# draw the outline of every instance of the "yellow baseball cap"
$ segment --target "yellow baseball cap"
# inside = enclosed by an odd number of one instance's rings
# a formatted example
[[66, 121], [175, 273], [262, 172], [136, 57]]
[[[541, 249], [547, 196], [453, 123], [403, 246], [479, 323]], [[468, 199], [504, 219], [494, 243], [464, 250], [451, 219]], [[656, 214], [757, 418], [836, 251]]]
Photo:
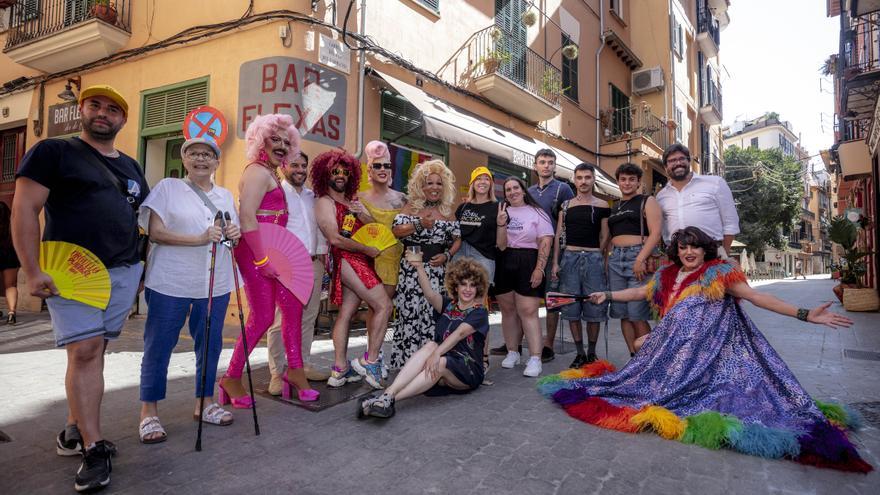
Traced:
[[481, 166], [476, 168], [472, 171], [470, 180], [469, 184], [471, 184], [475, 181], [477, 177], [484, 174], [489, 176], [491, 180], [494, 180], [493, 176], [491, 172], [486, 166]]
[[124, 97], [119, 92], [109, 85], [94, 85], [86, 88], [81, 91], [78, 100], [80, 104], [87, 98], [98, 96], [103, 96], [108, 98], [120, 106], [125, 114], [128, 115], [128, 104]]

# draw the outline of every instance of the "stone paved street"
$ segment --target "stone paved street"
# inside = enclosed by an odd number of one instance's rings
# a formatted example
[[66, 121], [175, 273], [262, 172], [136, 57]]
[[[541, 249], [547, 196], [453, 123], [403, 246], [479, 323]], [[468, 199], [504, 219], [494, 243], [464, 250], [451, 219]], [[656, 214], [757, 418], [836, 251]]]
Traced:
[[[148, 446], [138, 443], [138, 386], [143, 320], [134, 319], [121, 340], [111, 345], [107, 359], [103, 422], [104, 434], [120, 446], [108, 493], [321, 494], [361, 493], [674, 494], [790, 493], [880, 494], [880, 474], [876, 471], [866, 476], [806, 467], [787, 461], [769, 461], [725, 451], [714, 451], [664, 440], [652, 434], [633, 435], [600, 429], [573, 420], [535, 391], [534, 380], [521, 377], [522, 369], [500, 370], [500, 358], [492, 357], [494, 385], [462, 397], [418, 398], [398, 404], [397, 416], [386, 422], [356, 420], [352, 401], [317, 413], [257, 397], [262, 435], [255, 438], [249, 412], [236, 411], [236, 422], [228, 428], [206, 426], [203, 453], [193, 451], [196, 426], [191, 417], [194, 365], [190, 339], [182, 338], [171, 364], [168, 399], [160, 404], [160, 415], [170, 437], [166, 443]], [[53, 348], [47, 317], [22, 314], [17, 327], [0, 327], [0, 379], [3, 385], [0, 427], [13, 441], [0, 444], [0, 494], [70, 493], [78, 459], [55, 456], [53, 439], [65, 421], [64, 352]], [[809, 392], [818, 398], [859, 404], [880, 402], [880, 361], [844, 357], [844, 349], [880, 352], [880, 314], [850, 314], [856, 321], [855, 328], [839, 331], [804, 324], [749, 306], [748, 311]], [[804, 281], [766, 281], [760, 288], [804, 307], [832, 299], [831, 280], [815, 278]], [[880, 469], [880, 416], [867, 417], [866, 429], [852, 436], [866, 460]], [[625, 362], [625, 348], [617, 325], [610, 325], [610, 360], [620, 367]], [[570, 363], [574, 354], [564, 354], [545, 366], [545, 373], [557, 372]], [[318, 340], [314, 346], [324, 364], [331, 353], [328, 340]], [[236, 328], [230, 326], [221, 365], [227, 364]], [[263, 366], [267, 355], [263, 344], [253, 353], [255, 366]], [[499, 325], [492, 326], [491, 344], [501, 342]]]

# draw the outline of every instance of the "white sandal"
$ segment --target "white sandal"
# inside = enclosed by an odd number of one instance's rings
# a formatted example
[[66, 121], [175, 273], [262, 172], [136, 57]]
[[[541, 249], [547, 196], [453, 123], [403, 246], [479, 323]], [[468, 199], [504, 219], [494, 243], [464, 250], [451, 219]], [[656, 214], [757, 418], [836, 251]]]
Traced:
[[[139, 434], [141, 443], [146, 444], [151, 444], [163, 442], [167, 439], [167, 435], [157, 416], [149, 416], [142, 420], [139, 426]], [[147, 439], [147, 436], [156, 433], [160, 433], [160, 436]]]
[[[232, 424], [234, 418], [232, 413], [222, 408], [218, 403], [214, 402], [205, 407], [202, 414], [202, 421], [219, 426], [226, 426]], [[194, 420], [199, 420], [199, 416], [197, 414], [193, 414]]]

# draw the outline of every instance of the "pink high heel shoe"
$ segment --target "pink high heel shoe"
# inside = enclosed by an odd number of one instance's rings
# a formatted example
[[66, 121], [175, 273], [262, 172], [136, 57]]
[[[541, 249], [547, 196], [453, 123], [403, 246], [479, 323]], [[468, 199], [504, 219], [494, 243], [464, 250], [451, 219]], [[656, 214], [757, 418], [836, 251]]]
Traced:
[[249, 409], [253, 408], [254, 404], [253, 398], [250, 395], [246, 394], [240, 397], [231, 397], [226, 390], [222, 383], [223, 382], [218, 382], [219, 392], [219, 401], [221, 406], [231, 404], [234, 408], [243, 409]]
[[[317, 390], [311, 389], [297, 390], [297, 396], [300, 401], [305, 402], [310, 402], [317, 401], [321, 394]], [[292, 390], [296, 389], [295, 385], [289, 381], [286, 375], [282, 375], [282, 379], [285, 384], [282, 388], [282, 398], [288, 400], [292, 399]]]

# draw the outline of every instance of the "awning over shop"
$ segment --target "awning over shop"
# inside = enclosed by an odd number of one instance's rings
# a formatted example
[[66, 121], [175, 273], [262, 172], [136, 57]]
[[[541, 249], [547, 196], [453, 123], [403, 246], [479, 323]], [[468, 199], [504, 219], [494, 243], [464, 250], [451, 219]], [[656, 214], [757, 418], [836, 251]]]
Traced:
[[860, 139], [839, 144], [838, 153], [842, 175], [846, 178], [871, 173], [871, 158], [867, 144], [864, 140]]
[[23, 125], [27, 122], [32, 98], [34, 91], [31, 89], [28, 90], [0, 96], [0, 130]]
[[[381, 77], [397, 92], [417, 108], [422, 114], [425, 134], [453, 145], [481, 151], [529, 169], [533, 167], [535, 153], [541, 148], [550, 148], [557, 154], [557, 167], [572, 171], [576, 165], [584, 161], [571, 154], [554, 147], [495, 125], [477, 116], [426, 93], [420, 89], [381, 72]], [[616, 197], [621, 195], [616, 183], [605, 173], [597, 168], [597, 188], [604, 194]]]

